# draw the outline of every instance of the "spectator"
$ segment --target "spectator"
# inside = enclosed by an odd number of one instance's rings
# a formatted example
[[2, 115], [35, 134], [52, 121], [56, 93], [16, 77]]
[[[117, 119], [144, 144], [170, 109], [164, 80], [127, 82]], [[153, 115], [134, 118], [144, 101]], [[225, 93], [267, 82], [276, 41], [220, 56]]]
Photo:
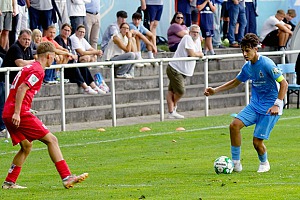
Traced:
[[[146, 42], [146, 46], [149, 60], [150, 59], [154, 59], [154, 57], [153, 53], [157, 53], [156, 41], [156, 37], [154, 36], [152, 32], [151, 32], [143, 26], [142, 22], [141, 24], [142, 17], [141, 13], [140, 13], [137, 12], [132, 15], [132, 22], [129, 23], [130, 29], [133, 34], [134, 38], [135, 36], [137, 47], [137, 55], [138, 59], [142, 59], [141, 53], [141, 41], [144, 45]], [[149, 63], [143, 63], [143, 65], [152, 65]]]
[[202, 37], [206, 38], [205, 39], [205, 43], [203, 53], [205, 56], [209, 50], [211, 55], [215, 55], [215, 54], [212, 43], [212, 38], [214, 35], [214, 24], [213, 20], [214, 16], [213, 14], [215, 11], [215, 0], [198, 0], [197, 3], [197, 7], [200, 12], [200, 20], [201, 18], [200, 28], [202, 33]]
[[257, 25], [256, 18], [258, 15], [256, 11], [257, 7], [257, 0], [245, 0], [245, 11], [246, 15], [247, 23], [245, 30], [245, 34], [249, 33], [253, 33], [257, 35]]
[[93, 48], [87, 41], [84, 37], [85, 35], [86, 30], [84, 25], [79, 25], [76, 30], [76, 32], [72, 35], [70, 37], [72, 44], [73, 50], [74, 48], [79, 57], [78, 61], [82, 63], [91, 62], [96, 62], [97, 60], [97, 56], [99, 56], [101, 57], [103, 53], [102, 50], [98, 50]]
[[160, 21], [163, 9], [163, 0], [140, 0], [146, 2], [146, 9], [148, 10], [150, 22], [150, 30], [155, 36], [155, 38], [157, 34], [156, 31], [159, 21]]
[[190, 1], [191, 7], [191, 18], [192, 24], [199, 24], [199, 12], [196, 6], [197, 2], [197, 0], [192, 0]]
[[224, 0], [222, 4], [221, 12], [222, 30], [222, 40], [228, 39], [228, 35], [229, 19], [229, 15], [227, 7], [227, 0]]
[[40, 29], [43, 33], [44, 36], [45, 34], [45, 33], [48, 27], [53, 24], [53, 15], [52, 17], [53, 12], [53, 8], [51, 0], [46, 0], [42, 1], [38, 0], [27, 0], [28, 12], [29, 10], [30, 28], [31, 30], [38, 29]]
[[[243, 38], [244, 36], [245, 28], [247, 24], [247, 22], [245, 12], [245, 0], [232, 0], [227, 1], [227, 7], [229, 15], [229, 24], [228, 37], [230, 45], [230, 47], [232, 47], [239, 48], [239, 44]], [[235, 38], [235, 29], [238, 22], [239, 24], [239, 26], [237, 40]]]
[[118, 11], [116, 15], [117, 19], [117, 21], [109, 25], [105, 31], [102, 38], [101, 48], [104, 53], [105, 51], [105, 49], [112, 36], [118, 34], [120, 32], [120, 28], [119, 28], [122, 23], [126, 22], [127, 16], [127, 12], [122, 10], [120, 11]]
[[214, 18], [214, 36], [212, 38], [213, 47], [218, 48], [226, 48], [222, 45], [221, 36], [220, 30], [221, 32], [220, 26], [221, 16], [222, 4], [224, 0], [215, 0], [215, 12], [213, 12]]
[[19, 19], [19, 12], [18, 7], [17, 0], [14, 0], [14, 5], [15, 7], [14, 12], [12, 18], [11, 26], [11, 30], [9, 32], [9, 37], [8, 35], [9, 42], [8, 40], [9, 47], [15, 43], [16, 41], [17, 35], [18, 35], [17, 31], [17, 27]]
[[[98, 87], [97, 87], [91, 74], [88, 68], [86, 67], [82, 67], [78, 68], [77, 67], [73, 68], [65, 68], [65, 78], [70, 80], [71, 81], [69, 82], [76, 83], [84, 89], [85, 93], [90, 94], [102, 94], [106, 93], [104, 92]], [[63, 24], [61, 28], [60, 35], [56, 36], [55, 39], [56, 42], [71, 53], [75, 53], [75, 51], [73, 51], [71, 39], [68, 37], [70, 36], [72, 27], [68, 24]], [[71, 60], [67, 63], [75, 63], [77, 59], [73, 59], [75, 60]]]
[[97, 49], [99, 36], [100, 26], [100, 0], [91, 0], [91, 2], [86, 4], [85, 6], [86, 8], [86, 26], [87, 24], [86, 31], [86, 38], [87, 40], [91, 45], [94, 49]]
[[260, 41], [261, 41], [263, 45], [270, 46], [274, 46], [278, 48], [278, 50], [284, 50], [286, 46], [288, 39], [292, 36], [293, 32], [291, 30], [291, 26], [287, 24], [286, 24], [281, 20], [283, 20], [285, 16], [285, 12], [282, 10], [278, 10], [276, 14], [277, 15], [270, 16], [263, 24], [260, 36]]
[[[196, 66], [196, 61], [170, 61], [166, 71], [167, 71], [167, 75], [170, 81], [169, 83], [167, 96], [166, 99], [167, 99], [168, 111], [169, 111], [168, 118], [173, 119], [180, 119], [185, 117], [177, 113], [177, 105], [182, 96], [184, 95], [185, 89], [184, 79], [188, 76], [192, 76], [194, 72], [195, 64]], [[200, 35], [200, 29], [198, 25], [191, 25], [189, 35], [185, 35], [180, 42], [176, 51], [173, 58], [186, 57], [203, 57], [201, 46]]]
[[86, 15], [86, 11], [85, 4], [91, 2], [91, 0], [67, 0], [67, 8], [69, 17], [72, 28], [72, 33], [73, 35], [78, 26], [82, 24], [85, 25], [86, 23], [85, 19]]
[[19, 35], [20, 31], [21, 30], [28, 29], [29, 26], [28, 21], [29, 16], [28, 15], [28, 11], [27, 7], [28, 8], [26, 0], [17, 0], [19, 15], [19, 17], [17, 25], [17, 35]]
[[31, 47], [34, 58], [36, 59], [35, 55], [36, 57], [36, 54], [37, 46], [41, 43], [42, 39], [42, 32], [38, 29], [34, 29], [32, 32], [32, 36]]
[[290, 25], [291, 27], [291, 31], [295, 31], [294, 30], [296, 26], [291, 20], [296, 17], [296, 13], [295, 9], [288, 9], [287, 13], [286, 14], [284, 20], [283, 18], [283, 22], [285, 22], [285, 23]]
[[15, 0], [1, 0], [0, 3], [0, 45], [2, 49], [7, 50], [9, 43], [8, 44], [9, 38], [9, 31], [13, 30], [12, 29], [12, 18], [15, 16], [16, 12], [16, 8], [17, 6]]
[[[120, 32], [117, 34], [113, 35], [107, 46], [107, 48], [104, 52], [104, 60], [116, 61], [121, 60], [133, 60], [137, 59], [136, 55], [133, 51], [133, 46], [134, 40], [133, 42], [132, 34], [129, 30], [129, 24], [125, 22], [120, 25]], [[132, 78], [134, 77], [130, 74], [133, 66], [133, 64], [124, 64], [119, 66], [118, 66], [116, 70], [115, 71], [115, 77], [118, 78], [125, 78], [127, 79]]]
[[58, 20], [58, 25], [60, 29], [62, 25], [62, 24], [69, 23], [70, 23], [70, 21], [68, 13], [67, 4], [66, 0], [55, 0], [55, 2], [59, 11], [61, 18], [61, 20]]
[[189, 34], [188, 28], [185, 26], [184, 22], [184, 18], [181, 12], [176, 12], [173, 16], [173, 17], [170, 23], [171, 24], [167, 31], [168, 41], [168, 45], [171, 52], [175, 52], [181, 40], [184, 36]]
[[184, 22], [187, 27], [190, 27], [191, 23], [192, 25], [191, 18], [191, 1], [189, 0], [175, 0], [175, 12], [181, 12], [184, 18]]
[[[55, 48], [56, 57], [55, 58], [55, 62], [52, 64], [61, 64], [66, 63], [70, 60], [68, 59], [74, 59], [74, 55], [68, 52], [68, 50], [59, 45], [54, 39], [56, 35], [56, 28], [54, 25], [50, 25], [52, 26], [49, 26], [45, 33], [45, 35], [42, 39], [43, 42], [50, 42], [54, 44]], [[44, 83], [45, 83], [51, 84], [59, 82], [55, 80], [56, 78], [56, 70], [54, 69], [47, 69], [45, 70]]]

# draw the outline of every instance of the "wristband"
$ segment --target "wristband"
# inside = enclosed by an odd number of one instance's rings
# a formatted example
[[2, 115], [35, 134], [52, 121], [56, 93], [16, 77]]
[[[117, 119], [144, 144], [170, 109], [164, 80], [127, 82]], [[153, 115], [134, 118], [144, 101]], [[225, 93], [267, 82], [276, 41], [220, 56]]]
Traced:
[[281, 107], [281, 106], [283, 102], [284, 101], [277, 98], [274, 103], [275, 106]]

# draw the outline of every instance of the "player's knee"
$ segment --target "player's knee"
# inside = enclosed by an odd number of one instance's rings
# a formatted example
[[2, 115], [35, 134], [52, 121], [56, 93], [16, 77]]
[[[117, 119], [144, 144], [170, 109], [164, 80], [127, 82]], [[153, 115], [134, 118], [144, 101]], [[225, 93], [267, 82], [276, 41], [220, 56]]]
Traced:
[[32, 143], [29, 142], [25, 144], [23, 143], [22, 142], [21, 148], [22, 152], [23, 152], [28, 155], [30, 152], [32, 148]]
[[240, 121], [241, 120], [236, 120], [236, 119], [231, 122], [233, 123], [231, 123], [229, 128], [231, 129], [229, 130], [238, 130], [242, 128]]

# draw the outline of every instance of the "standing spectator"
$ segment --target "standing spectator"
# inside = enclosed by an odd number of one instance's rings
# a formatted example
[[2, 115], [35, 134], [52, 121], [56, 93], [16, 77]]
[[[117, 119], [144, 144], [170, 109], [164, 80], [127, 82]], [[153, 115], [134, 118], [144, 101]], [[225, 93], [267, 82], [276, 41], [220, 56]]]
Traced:
[[9, 31], [13, 30], [12, 29], [12, 19], [16, 14], [16, 7], [17, 9], [16, 1], [14, 0], [1, 0], [0, 3], [0, 45], [2, 48], [2, 49], [6, 50], [8, 49], [9, 41]]
[[189, 33], [188, 29], [184, 23], [184, 17], [182, 13], [180, 12], [176, 12], [173, 16], [173, 17], [170, 23], [171, 24], [167, 31], [168, 41], [169, 50], [172, 52], [175, 52], [181, 40], [184, 36], [189, 34]]
[[54, 49], [55, 49], [54, 45], [49, 42], [46, 42], [39, 45], [37, 52], [38, 54], [38, 60], [30, 65], [23, 68], [14, 81], [3, 110], [3, 119], [12, 139], [12, 144], [15, 145], [20, 144], [20, 149], [16, 154], [9, 169], [9, 171], [2, 186], [3, 189], [22, 189], [27, 187], [17, 185], [16, 182], [21, 172], [22, 167], [32, 148], [32, 142], [35, 140], [39, 140], [48, 146], [48, 152], [52, 161], [54, 164], [62, 180], [64, 187], [67, 189], [84, 180], [88, 177], [88, 173], [84, 173], [78, 176], [72, 175], [68, 166], [62, 155], [57, 139], [37, 117], [29, 112], [34, 95], [39, 91], [43, 83], [44, 69], [50, 66], [54, 59], [55, 55]]
[[[65, 78], [69, 79], [71, 83], [76, 83], [84, 89], [85, 93], [90, 94], [103, 94], [106, 92], [104, 92], [98, 87], [97, 87], [91, 74], [88, 68], [86, 67], [82, 67], [78, 68], [76, 67], [74, 68], [65, 68]], [[71, 33], [71, 25], [67, 24], [63, 24], [60, 31], [60, 35], [56, 36], [55, 39], [56, 42], [71, 53], [76, 53], [73, 51], [71, 39], [69, 37]], [[76, 62], [78, 58], [75, 60], [71, 60], [67, 63], [74, 63]]]
[[[104, 60], [118, 61], [119, 60], [133, 60], [137, 59], [136, 55], [133, 48], [134, 42], [131, 31], [129, 29], [129, 24], [125, 22], [120, 25], [120, 32], [112, 36], [112, 37], [107, 46], [107, 48], [104, 52]], [[130, 74], [133, 66], [133, 64], [124, 64], [119, 66], [118, 66], [116, 70], [115, 71], [115, 77], [118, 78], [123, 78], [130, 79], [134, 77]]]
[[59, 11], [61, 18], [61, 20], [58, 20], [58, 25], [60, 29], [62, 25], [62, 24], [69, 23], [70, 23], [70, 21], [68, 13], [67, 5], [66, 0], [55, 0], [55, 2]]
[[119, 28], [122, 23], [125, 23], [128, 16], [126, 11], [120, 10], [122, 11], [118, 11], [116, 15], [117, 19], [117, 21], [109, 25], [105, 31], [102, 38], [101, 47], [102, 51], [105, 52], [105, 49], [112, 36], [118, 34], [120, 32], [120, 28]]
[[[227, 7], [229, 15], [229, 22], [228, 39], [231, 47], [239, 48], [239, 44], [244, 36], [245, 28], [247, 24], [247, 22], [245, 12], [245, 1], [243, 0], [228, 0], [227, 3]], [[237, 40], [235, 38], [235, 31], [237, 23], [239, 24], [239, 26]]]
[[260, 39], [263, 45], [270, 46], [274, 46], [278, 48], [278, 50], [284, 50], [286, 46], [288, 39], [292, 36], [293, 32], [291, 30], [291, 26], [287, 24], [286, 24], [281, 20], [283, 20], [285, 16], [285, 12], [282, 10], [278, 10], [276, 14], [277, 15], [270, 16], [264, 23], [261, 30]]
[[9, 32], [9, 46], [13, 45], [16, 42], [17, 34], [18, 36], [17, 31], [17, 27], [19, 19], [19, 12], [17, 2], [17, 0], [14, 0], [15, 4], [14, 2], [15, 8], [15, 12], [12, 18], [11, 30]]
[[209, 87], [204, 90], [204, 95], [208, 96], [234, 88], [244, 82], [251, 80], [252, 86], [252, 93], [250, 102], [234, 119], [230, 125], [230, 130], [231, 152], [234, 165], [234, 171], [238, 172], [242, 172], [241, 155], [241, 144], [242, 142], [241, 129], [255, 124], [252, 142], [258, 156], [260, 163], [257, 172], [262, 173], [269, 171], [270, 167], [267, 150], [263, 140], [268, 140], [271, 132], [283, 111], [283, 99], [287, 91], [288, 84], [280, 71], [272, 60], [264, 56], [260, 56], [257, 51], [258, 51], [259, 39], [255, 34], [249, 33], [241, 40], [241, 46], [243, 55], [246, 62], [243, 66], [241, 71], [235, 78], [220, 86], [213, 88]]
[[205, 56], [209, 50], [211, 55], [215, 55], [214, 48], [213, 50], [212, 38], [214, 35], [214, 17], [213, 13], [215, 12], [215, 0], [198, 0], [197, 3], [197, 7], [200, 12], [200, 18], [201, 20], [200, 27], [202, 35], [205, 39], [205, 43], [203, 53]]
[[72, 28], [72, 34], [74, 33], [78, 26], [82, 24], [85, 25], [86, 23], [85, 19], [86, 15], [86, 11], [85, 4], [91, 2], [91, 0], [67, 0], [68, 16], [69, 14], [70, 21]]
[[246, 15], [247, 23], [245, 30], [245, 34], [249, 33], [253, 33], [257, 35], [257, 26], [256, 17], [258, 16], [257, 13], [256, 8], [257, 10], [257, 0], [245, 0], [245, 11]]
[[146, 9], [148, 10], [150, 23], [150, 30], [156, 37], [157, 35], [156, 31], [159, 21], [160, 21], [163, 9], [163, 0], [142, 0], [140, 1], [145, 1], [146, 5]]
[[29, 13], [30, 25], [30, 29], [33, 30], [39, 28], [43, 33], [44, 36], [48, 27], [53, 24], [53, 8], [51, 0], [42, 0], [44, 1], [38, 0], [27, 0], [28, 4], [27, 3]]
[[283, 18], [283, 22], [285, 22], [285, 23], [290, 25], [291, 27], [291, 31], [295, 31], [294, 30], [296, 26], [297, 25], [293, 24], [291, 20], [296, 17], [296, 13], [295, 9], [288, 9], [287, 13], [286, 14], [284, 20]]
[[191, 18], [191, 0], [175, 0], [175, 12], [181, 12], [184, 18], [184, 22], [187, 27], [190, 27], [191, 23], [192, 25]]
[[224, 0], [222, 4], [221, 13], [222, 35], [222, 40], [228, 39], [228, 35], [229, 19], [229, 15], [227, 7], [227, 0]]
[[28, 20], [29, 16], [28, 15], [28, 8], [26, 0], [17, 0], [19, 15], [19, 19], [17, 25], [17, 35], [19, 35], [21, 29], [22, 30], [27, 29], [29, 27]]
[[215, 0], [215, 8], [216, 8], [214, 13], [214, 35], [212, 39], [213, 47], [220, 48], [224, 48], [223, 44], [222, 46], [221, 36], [221, 32], [220, 34], [221, 29], [220, 25], [221, 17], [222, 4], [224, 0]]
[[[186, 76], [192, 76], [194, 72], [195, 64], [196, 66], [196, 61], [170, 61], [166, 71], [168, 77], [170, 81], [169, 83], [167, 97], [166, 96], [168, 108], [169, 115], [168, 113], [168, 118], [173, 119], [181, 119], [185, 117], [177, 113], [177, 105], [179, 101], [185, 92], [185, 85], [184, 83]], [[203, 57], [201, 46], [200, 35], [200, 29], [198, 25], [191, 25], [189, 35], [185, 35], [180, 42], [176, 51], [173, 58], [188, 57]]]
[[87, 40], [91, 45], [94, 49], [97, 49], [98, 41], [99, 37], [100, 25], [100, 0], [91, 0], [91, 2], [86, 4], [85, 6], [86, 8], [86, 38]]
[[191, 9], [191, 18], [192, 24], [197, 24], [198, 26], [199, 22], [199, 12], [197, 8], [197, 0], [192, 0], [190, 1]]

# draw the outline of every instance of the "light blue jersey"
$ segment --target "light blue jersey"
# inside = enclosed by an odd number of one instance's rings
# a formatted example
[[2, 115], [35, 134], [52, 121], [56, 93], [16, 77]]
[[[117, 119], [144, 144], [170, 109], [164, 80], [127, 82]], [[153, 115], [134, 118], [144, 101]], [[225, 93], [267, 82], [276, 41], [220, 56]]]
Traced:
[[132, 30], [137, 30], [144, 35], [145, 35], [150, 31], [146, 28], [145, 28], [143, 24], [139, 24], [139, 26], [134, 26], [136, 25], [132, 22], [129, 23], [130, 29], [130, 30], [134, 29]]
[[253, 81], [252, 82], [252, 94], [250, 102], [250, 106], [258, 113], [265, 115], [269, 108], [273, 106], [275, 101], [278, 96], [278, 89], [276, 80], [283, 74], [277, 67], [273, 61], [267, 57], [263, 56], [259, 56], [257, 62], [251, 65], [251, 61], [246, 62], [242, 68], [241, 72], [235, 77], [242, 82], [249, 80]]

